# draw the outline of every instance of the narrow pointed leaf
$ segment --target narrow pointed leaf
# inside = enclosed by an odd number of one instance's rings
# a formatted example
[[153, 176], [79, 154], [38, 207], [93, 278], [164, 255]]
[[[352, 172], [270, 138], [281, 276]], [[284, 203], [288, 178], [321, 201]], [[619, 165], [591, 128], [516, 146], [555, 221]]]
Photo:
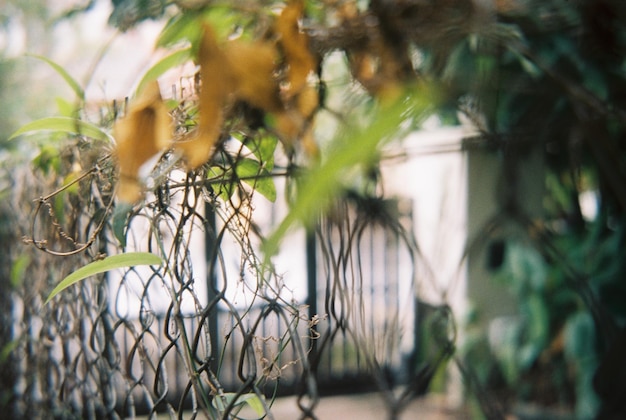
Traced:
[[90, 123], [78, 119], [67, 117], [48, 117], [42, 119], [36, 120], [26, 124], [19, 129], [10, 136], [9, 140], [13, 139], [21, 135], [47, 131], [67, 132], [68, 133], [83, 135], [98, 140], [113, 141], [111, 136], [98, 127]]
[[199, 24], [199, 14], [194, 12], [190, 12], [174, 17], [168, 22], [156, 41], [156, 47], [169, 47], [182, 41], [195, 42], [199, 37], [201, 33], [201, 24]]
[[403, 121], [410, 115], [422, 120], [427, 116], [435, 100], [434, 91], [430, 92], [424, 88], [423, 92], [413, 93], [407, 101], [402, 101], [382, 109], [379, 113], [366, 128], [345, 131], [334, 143], [334, 147], [326, 161], [308, 171], [302, 179], [297, 195], [288, 213], [264, 244], [264, 251], [267, 257], [273, 256], [278, 252], [281, 240], [295, 224], [300, 223], [309, 224], [316, 217], [327, 208], [332, 199], [339, 193], [344, 183], [350, 176], [350, 171], [361, 166], [369, 166], [375, 159], [381, 147], [399, 132]]
[[191, 56], [191, 50], [189, 48], [177, 51], [165, 57], [159, 61], [148, 70], [139, 82], [137, 89], [137, 93], [141, 92], [147, 83], [155, 80], [167, 71], [181, 65], [190, 60]]
[[88, 277], [115, 269], [143, 265], [159, 265], [163, 262], [161, 258], [154, 254], [145, 252], [137, 252], [133, 253], [127, 253], [110, 256], [102, 260], [96, 261], [86, 265], [75, 271], [63, 279], [53, 290], [48, 297], [45, 303], [46, 304], [58, 294], [72, 285]]
[[80, 100], [83, 101], [85, 100], [85, 93], [83, 89], [77, 81], [61, 66], [55, 62], [43, 56], [29, 54], [29, 56], [34, 58], [45, 62], [53, 68], [66, 82]]

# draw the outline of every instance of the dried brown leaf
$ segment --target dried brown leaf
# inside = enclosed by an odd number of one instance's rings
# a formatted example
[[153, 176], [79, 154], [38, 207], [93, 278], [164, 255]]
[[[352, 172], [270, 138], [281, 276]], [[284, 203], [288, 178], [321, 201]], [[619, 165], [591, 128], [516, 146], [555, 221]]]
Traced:
[[117, 142], [116, 152], [120, 174], [120, 179], [117, 193], [120, 200], [124, 202], [133, 203], [141, 199], [141, 185], [138, 179], [138, 173], [141, 166], [153, 156], [163, 151], [169, 146], [172, 136], [172, 122], [166, 106], [162, 100], [158, 83], [154, 81], [146, 86], [137, 98], [131, 104], [125, 117], [117, 121], [114, 127], [114, 135]]
[[279, 37], [279, 42], [284, 53], [287, 66], [287, 77], [288, 85], [285, 92], [287, 100], [296, 95], [306, 87], [309, 75], [315, 71], [317, 66], [317, 61], [310, 50], [308, 37], [300, 28], [299, 21], [303, 18], [304, 6], [302, 1], [291, 1], [283, 10], [278, 17], [275, 24], [275, 30]]
[[199, 49], [200, 76], [202, 84], [199, 95], [199, 115], [198, 128], [187, 138], [175, 143], [175, 149], [181, 152], [188, 168], [195, 169], [209, 160], [213, 152], [215, 145], [219, 139], [224, 118], [224, 110], [230, 95], [235, 86], [235, 80], [228, 65], [228, 59], [223, 50], [218, 44], [214, 31], [211, 27], [205, 26]]
[[314, 74], [317, 68], [318, 61], [310, 49], [308, 36], [301, 30], [299, 21], [303, 18], [304, 6], [303, 1], [295, 0], [288, 3], [276, 20], [274, 29], [278, 37], [278, 42], [283, 53], [286, 67], [286, 84], [281, 93], [285, 106], [285, 112], [275, 113], [276, 129], [287, 149], [292, 151], [296, 141], [300, 141], [306, 153], [311, 156], [318, 155], [317, 147], [313, 139], [311, 127], [312, 117], [319, 105], [319, 96], [316, 89], [309, 84], [310, 77]]
[[278, 112], [284, 108], [279, 95], [280, 91], [278, 81], [275, 75], [279, 60], [278, 51], [273, 43], [260, 41], [248, 42], [237, 40], [227, 44], [225, 52], [228, 58], [228, 64], [236, 83], [236, 94], [237, 98], [267, 112]]

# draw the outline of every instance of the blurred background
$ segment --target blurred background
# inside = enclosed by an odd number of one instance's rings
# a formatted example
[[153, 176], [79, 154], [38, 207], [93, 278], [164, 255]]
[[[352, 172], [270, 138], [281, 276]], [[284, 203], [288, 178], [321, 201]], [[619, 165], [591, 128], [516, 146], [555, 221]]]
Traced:
[[[625, 115], [626, 85], [626, 8], [619, 0], [443, 0], [308, 1], [299, 24], [320, 64], [313, 84], [321, 99], [312, 126], [323, 162], [332, 162], [346, 137], [356, 151], [391, 114], [376, 114], [383, 86], [400, 86], [406, 94], [415, 80], [437, 91], [431, 105], [417, 111], [409, 104], [393, 131], [376, 143], [375, 159], [339, 158], [341, 189], [323, 183], [332, 203], [316, 221], [288, 231], [269, 267], [263, 259], [263, 243], [298, 205], [296, 174], [308, 166], [278, 141], [267, 121], [250, 123], [249, 103], [233, 105], [222, 143], [210, 162], [198, 171], [185, 171], [168, 152], [144, 166], [146, 200], [125, 210], [113, 196], [117, 181], [113, 124], [125, 115], [145, 74], [155, 74], [179, 134], [195, 127], [198, 113], [197, 66], [190, 60], [166, 61], [170, 54], [192, 45], [204, 19], [238, 40], [257, 37], [286, 4], [271, 1], [230, 3], [146, 0], [22, 1], [3, 0], [0, 16], [0, 243], [2, 259], [0, 279], [0, 403], [15, 418], [112, 418], [187, 413], [227, 418], [242, 409], [249, 418], [261, 418], [279, 396], [292, 397], [293, 418], [326, 418], [325, 397], [377, 392], [381, 418], [422, 418], [425, 413], [447, 418], [621, 418], [625, 412], [626, 366], [624, 361], [626, 301], [624, 244], [626, 199]], [[169, 262], [161, 267], [123, 267], [81, 282], [44, 305], [48, 293], [66, 275], [105, 255], [150, 250]], [[69, 118], [75, 126], [52, 126], [49, 117]], [[86, 121], [101, 130], [91, 134], [76, 121]], [[34, 121], [44, 121], [15, 136], [16, 131]], [[257, 151], [272, 143], [269, 155]]]

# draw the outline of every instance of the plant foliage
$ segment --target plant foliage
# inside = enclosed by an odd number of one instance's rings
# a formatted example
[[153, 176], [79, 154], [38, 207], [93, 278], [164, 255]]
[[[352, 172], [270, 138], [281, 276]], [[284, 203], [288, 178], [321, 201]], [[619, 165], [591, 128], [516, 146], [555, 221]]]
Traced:
[[[492, 223], [513, 222], [524, 234], [506, 241], [506, 256], [497, 276], [516, 298], [519, 317], [513, 319], [498, 343], [487, 345], [485, 336], [468, 354], [490, 367], [478, 375], [489, 389], [493, 368], [517, 398], [544, 403], [571, 404], [582, 417], [621, 409], [610, 393], [596, 396], [590, 377], [604, 363], [616, 364], [615, 370], [624, 369], [624, 362], [605, 359], [626, 327], [623, 246], [626, 220], [626, 78], [623, 71], [626, 52], [626, 8], [621, 0], [434, 1], [311, 1], [218, 3], [200, 1], [114, 0], [110, 23], [124, 31], [147, 19], [169, 17], [154, 47], [167, 53], [142, 76], [125, 110], [97, 126], [88, 120], [84, 88], [58, 64], [44, 57], [35, 57], [51, 66], [71, 88], [79, 102], [76, 110], [60, 100], [63, 116], [38, 119], [19, 128], [10, 138], [35, 133], [70, 133], [79, 142], [98, 140], [90, 174], [102, 174], [102, 182], [115, 185], [101, 209], [101, 220], [91, 240], [109, 228], [124, 248], [130, 220], [153, 199], [163, 211], [175, 169], [184, 171], [186, 188], [198, 187], [212, 205], [236, 209], [231, 220], [247, 217], [251, 195], [259, 194], [273, 203], [279, 199], [274, 178], [289, 177], [289, 211], [269, 235], [260, 235], [268, 261], [277, 253], [286, 234], [297, 225], [316, 223], [342, 194], [375, 177], [385, 147], [395, 147], [406, 133], [417, 128], [429, 114], [446, 123], [469, 122], [479, 134], [465, 146], [491, 150], [502, 160], [501, 212]], [[521, 162], [537, 151], [545, 163], [545, 208], [537, 221], [526, 213], [519, 187], [529, 175]], [[168, 257], [128, 253], [93, 262], [62, 280], [48, 299], [85, 277], [121, 266], [159, 263]], [[197, 67], [187, 96], [164, 100], [159, 82], [169, 70], [191, 63]], [[34, 162], [45, 173], [57, 171], [65, 181], [57, 197], [85, 178], [61, 166], [59, 158], [46, 144]], [[213, 409], [246, 405], [255, 409], [264, 404], [256, 394], [226, 394], [222, 400], [213, 400]], [[53, 222], [61, 239], [75, 247], [69, 253], [83, 251], [92, 243], [80, 244], [60, 228], [62, 216]], [[327, 60], [339, 52], [345, 74], [334, 81]], [[64, 202], [52, 202], [54, 194], [39, 200], [52, 213], [63, 214]], [[334, 121], [322, 142], [318, 122], [321, 114]], [[549, 392], [536, 395], [528, 387], [540, 379]], [[594, 211], [587, 210], [584, 197], [596, 197]], [[41, 249], [51, 251], [46, 242], [31, 239]], [[101, 173], [103, 161], [116, 169]], [[595, 389], [607, 389], [601, 375]]]

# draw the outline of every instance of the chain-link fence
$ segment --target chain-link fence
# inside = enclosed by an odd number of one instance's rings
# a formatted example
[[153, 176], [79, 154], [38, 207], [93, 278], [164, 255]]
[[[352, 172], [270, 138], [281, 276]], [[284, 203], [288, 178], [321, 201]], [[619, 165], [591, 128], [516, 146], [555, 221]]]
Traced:
[[[286, 206], [280, 200], [272, 206], [235, 174], [214, 176], [203, 169], [189, 173], [173, 170], [172, 156], [164, 154], [153, 172], [154, 186], [143, 204], [121, 214], [113, 205], [115, 174], [112, 157], [90, 158], [98, 154], [79, 138], [69, 146], [63, 160], [67, 168], [89, 167], [73, 180], [43, 179], [30, 171], [12, 175], [12, 198], [4, 203], [5, 237], [21, 232], [24, 238], [3, 239], [8, 258], [25, 261], [21, 284], [6, 285], [3, 312], [3, 378], [12, 418], [121, 418], [166, 413], [174, 417], [235, 418], [240, 409], [255, 410], [257, 416], [271, 418], [271, 405], [276, 397], [295, 393], [302, 418], [314, 418], [318, 399], [325, 394], [371, 390], [383, 391], [389, 415], [396, 415], [413, 395], [424, 391], [436, 367], [451, 353], [451, 338], [444, 334], [436, 356], [425, 358], [419, 351], [417, 271], [420, 255], [413, 233], [411, 206], [387, 198], [344, 194], [315, 228], [294, 234], [286, 246], [291, 268], [281, 272], [280, 254], [276, 265], [259, 251], [261, 240]], [[60, 278], [93, 260], [128, 251], [148, 251], [163, 258], [162, 266], [140, 266], [110, 271], [75, 284], [45, 304], [46, 297]], [[279, 190], [292, 181], [288, 164], [274, 172]], [[229, 159], [244, 159], [241, 149], [238, 153], [228, 152]], [[450, 321], [445, 310], [435, 309], [438, 314]]]

